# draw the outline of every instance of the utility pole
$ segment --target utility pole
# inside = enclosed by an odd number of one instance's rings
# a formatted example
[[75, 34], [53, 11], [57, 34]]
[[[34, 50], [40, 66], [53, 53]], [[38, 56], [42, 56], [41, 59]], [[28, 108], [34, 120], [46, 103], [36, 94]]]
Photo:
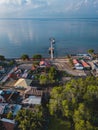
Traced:
[[53, 38], [48, 39], [50, 40], [50, 48], [49, 49], [51, 57], [51, 60], [53, 60], [54, 56], [54, 49], [53, 44], [55, 44], [55, 39]]

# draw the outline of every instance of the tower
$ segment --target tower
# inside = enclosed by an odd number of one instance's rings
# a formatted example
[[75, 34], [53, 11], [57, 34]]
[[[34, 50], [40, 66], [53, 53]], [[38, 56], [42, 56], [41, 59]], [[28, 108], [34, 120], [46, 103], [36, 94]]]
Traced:
[[55, 39], [53, 38], [48, 39], [50, 40], [50, 48], [49, 49], [51, 57], [51, 60], [53, 60], [54, 56], [54, 49], [53, 44], [55, 44]]

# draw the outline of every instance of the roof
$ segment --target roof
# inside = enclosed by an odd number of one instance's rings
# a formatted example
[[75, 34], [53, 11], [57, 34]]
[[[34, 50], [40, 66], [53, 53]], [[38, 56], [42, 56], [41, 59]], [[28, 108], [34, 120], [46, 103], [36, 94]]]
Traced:
[[88, 63], [82, 60], [81, 61], [82, 65], [85, 67], [91, 67], [87, 64]]
[[76, 66], [78, 67], [74, 67], [79, 70], [83, 70], [83, 67], [81, 66]]
[[10, 104], [4, 103], [0, 103], [0, 114], [2, 115], [3, 114], [7, 114], [11, 111], [14, 116], [18, 114], [17, 113], [21, 108], [23, 106], [16, 104]]
[[5, 104], [1, 103], [0, 106], [0, 114], [2, 115], [4, 112], [5, 108], [7, 104]]
[[0, 95], [0, 103], [3, 102], [4, 102], [4, 100], [3, 96]]
[[8, 119], [4, 118], [2, 118], [1, 121], [10, 123], [15, 124], [15, 121], [13, 120]]
[[40, 65], [46, 64], [45, 63], [45, 61], [40, 61]]
[[17, 115], [17, 113], [21, 108], [23, 106], [19, 105], [16, 104], [13, 115]]
[[41, 96], [42, 96], [43, 92], [43, 90], [38, 90], [37, 87], [28, 87], [28, 89], [24, 92], [27, 96], [28, 95]]
[[97, 63], [93, 63], [94, 67], [94, 69], [98, 69], [98, 64]]
[[79, 63], [77, 59], [73, 59], [73, 63], [76, 64], [78, 64]]
[[2, 94], [3, 90], [0, 90], [0, 96]]
[[26, 88], [29, 86], [30, 86], [30, 85], [32, 81], [33, 80], [28, 79], [24, 79], [22, 78], [20, 79], [16, 82], [14, 86], [18, 87], [18, 86]]
[[50, 66], [49, 62], [43, 60], [41, 61], [40, 62], [40, 66]]
[[22, 101], [24, 102], [21, 103], [25, 104], [27, 104], [40, 105], [41, 103], [41, 97], [33, 96], [28, 96], [30, 97]]

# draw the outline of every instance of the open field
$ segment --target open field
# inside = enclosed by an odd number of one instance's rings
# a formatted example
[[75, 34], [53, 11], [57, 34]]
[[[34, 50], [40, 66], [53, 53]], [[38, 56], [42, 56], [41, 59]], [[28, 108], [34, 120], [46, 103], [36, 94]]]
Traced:
[[74, 76], [86, 76], [86, 73], [82, 70], [75, 70], [71, 68], [73, 67], [71, 67], [68, 59], [56, 59], [51, 62], [54, 66], [57, 66], [55, 67], [59, 70], [66, 71], [68, 73], [73, 75]]

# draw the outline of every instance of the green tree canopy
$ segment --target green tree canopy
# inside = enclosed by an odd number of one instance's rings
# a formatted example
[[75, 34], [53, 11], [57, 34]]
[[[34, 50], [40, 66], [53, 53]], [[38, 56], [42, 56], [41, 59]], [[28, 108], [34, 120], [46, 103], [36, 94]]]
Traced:
[[57, 78], [57, 72], [56, 68], [52, 66], [53, 67], [50, 67], [49, 71], [48, 76], [50, 83], [54, 83]]
[[16, 65], [14, 64], [16, 63], [15, 60], [11, 60], [9, 63], [10, 66]]
[[48, 76], [44, 73], [45, 74], [41, 74], [39, 78], [40, 84], [42, 85], [46, 85], [48, 82]]
[[2, 55], [0, 55], [0, 60], [3, 61], [5, 60], [5, 57]]
[[40, 84], [46, 85], [44, 84], [50, 84], [51, 83], [52, 84], [53, 82], [54, 84], [57, 78], [57, 69], [56, 71], [55, 67], [51, 67], [49, 68], [48, 68], [46, 72], [41, 74], [39, 78]]
[[13, 119], [13, 115], [12, 112], [9, 112], [7, 115], [8, 120], [9, 119]]
[[94, 49], [90, 49], [87, 51], [89, 54], [93, 54], [94, 53]]
[[20, 110], [17, 115], [15, 119], [16, 120], [18, 124], [18, 128], [20, 128], [22, 130], [40, 130], [42, 126], [42, 122], [43, 120], [42, 116], [42, 112], [41, 108], [37, 107], [32, 111], [27, 109]]
[[64, 117], [71, 123], [74, 130], [97, 130], [98, 128], [98, 93], [98, 78], [92, 77], [88, 77], [84, 79], [81, 78], [76, 80], [74, 79], [70, 81], [63, 86], [53, 88], [53, 89], [51, 92], [51, 97], [49, 106], [50, 110], [50, 113], [53, 115]]
[[29, 60], [29, 56], [27, 54], [23, 54], [21, 57], [22, 60]]
[[38, 54], [35, 54], [35, 56], [34, 54], [32, 58], [35, 60], [41, 60], [42, 59], [42, 55]]

